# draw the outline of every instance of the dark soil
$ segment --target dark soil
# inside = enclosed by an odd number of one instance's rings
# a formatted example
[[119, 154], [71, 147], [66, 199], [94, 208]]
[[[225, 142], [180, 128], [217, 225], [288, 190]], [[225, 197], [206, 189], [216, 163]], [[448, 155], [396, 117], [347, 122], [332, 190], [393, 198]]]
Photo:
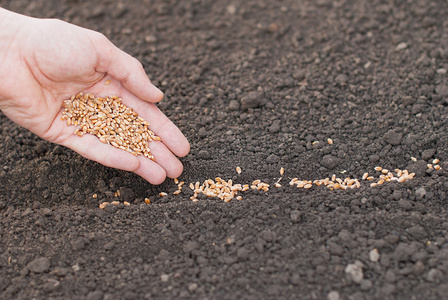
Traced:
[[[445, 0], [373, 1], [338, 0], [298, 1], [147, 0], [119, 2], [107, 0], [88, 1], [0, 0], [1, 7], [32, 16], [58, 18], [105, 33], [116, 45], [141, 60], [152, 81], [167, 94], [160, 107], [183, 131], [192, 144], [191, 154], [182, 160], [186, 169], [180, 179], [187, 184], [219, 176], [241, 184], [260, 179], [273, 185], [279, 177], [280, 166], [286, 169], [281, 187], [265, 192], [252, 191], [243, 193], [243, 200], [227, 203], [210, 197], [190, 202], [191, 191], [185, 187], [180, 195], [171, 194], [177, 188], [171, 179], [155, 187], [133, 174], [104, 167], [65, 148], [45, 142], [0, 115], [1, 128], [0, 143], [0, 299], [438, 299], [448, 299], [448, 74], [448, 4]], [[333, 176], [359, 178], [366, 172], [372, 173], [375, 166], [413, 170], [417, 177], [402, 184], [389, 183], [373, 188], [363, 181], [360, 189], [332, 191], [322, 186], [299, 190], [287, 184], [292, 177], [314, 180]], [[99, 203], [115, 199], [132, 203], [99, 209]], [[426, 169], [435, 157], [440, 159], [441, 170]], [[379, 252], [379, 261], [369, 255], [374, 248]], [[149, 206], [142, 201], [148, 196], [153, 201]], [[164, 198], [157, 196], [162, 191], [170, 193]], [[244, 171], [238, 176], [236, 165]], [[113, 197], [118, 189], [121, 197]]]

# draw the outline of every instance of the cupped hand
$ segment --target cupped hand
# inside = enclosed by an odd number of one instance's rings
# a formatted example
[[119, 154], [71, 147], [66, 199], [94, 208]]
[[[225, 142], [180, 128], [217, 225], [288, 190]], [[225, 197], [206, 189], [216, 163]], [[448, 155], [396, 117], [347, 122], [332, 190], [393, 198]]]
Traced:
[[[0, 108], [10, 119], [48, 141], [63, 145], [74, 150], [86, 158], [94, 160], [106, 166], [134, 172], [153, 184], [161, 184], [167, 177], [176, 178], [182, 173], [183, 166], [176, 156], [185, 156], [191, 147], [181, 131], [153, 104], [163, 99], [163, 93], [150, 82], [140, 62], [116, 47], [103, 35], [59, 20], [49, 19], [36, 19], [12, 13], [0, 8], [0, 28], [0, 92]], [[155, 161], [142, 156], [135, 156], [130, 153], [100, 142], [98, 138], [92, 135], [77, 136], [73, 134], [75, 128], [67, 125], [61, 118], [61, 108], [64, 100], [81, 91], [90, 92], [97, 96], [105, 96], [118, 95], [123, 99], [123, 103], [134, 110], [142, 117], [150, 122], [149, 128], [163, 141], [151, 141], [149, 145]]]

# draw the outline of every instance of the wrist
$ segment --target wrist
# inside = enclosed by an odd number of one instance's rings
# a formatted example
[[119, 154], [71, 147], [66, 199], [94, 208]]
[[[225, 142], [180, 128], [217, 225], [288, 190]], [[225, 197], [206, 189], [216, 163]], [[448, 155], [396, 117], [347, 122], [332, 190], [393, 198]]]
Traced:
[[16, 46], [17, 38], [22, 23], [20, 19], [21, 15], [7, 10], [0, 7], [0, 62], [2, 62], [0, 65], [0, 103], [9, 98], [7, 91], [7, 82], [8, 77], [11, 73], [11, 65], [14, 60], [20, 55]]
[[4, 36], [9, 35], [12, 27], [15, 27], [15, 23], [14, 18], [21, 16], [18, 14], [10, 11], [0, 7], [0, 29], [1, 27], [0, 34], [0, 39]]

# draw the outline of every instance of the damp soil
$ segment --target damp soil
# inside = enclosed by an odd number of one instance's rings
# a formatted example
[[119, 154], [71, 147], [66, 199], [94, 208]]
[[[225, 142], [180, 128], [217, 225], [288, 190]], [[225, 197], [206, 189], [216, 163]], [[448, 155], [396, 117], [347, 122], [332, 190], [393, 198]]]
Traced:
[[[167, 95], [158, 106], [176, 123], [191, 142], [191, 153], [181, 160], [186, 168], [179, 180], [187, 182], [180, 195], [172, 194], [177, 188], [172, 179], [154, 187], [134, 174], [108, 168], [87, 160], [67, 148], [45, 142], [0, 114], [0, 299], [433, 299], [448, 299], [448, 81], [448, 3], [442, 0], [381, 1], [323, 0], [315, 1], [223, 0], [49, 1], [0, 0], [0, 6], [29, 16], [59, 18], [103, 33], [119, 47], [139, 59], [153, 82]], [[414, 171], [415, 179], [372, 187], [364, 180], [359, 189], [331, 190], [321, 185], [302, 190], [289, 185], [291, 178], [314, 180], [333, 176], [359, 178], [366, 172], [378, 177], [375, 167]], [[187, 184], [217, 177], [243, 184], [259, 179], [272, 185], [268, 192], [252, 190], [242, 193], [243, 199], [227, 203], [215, 198], [202, 197], [193, 203]], [[99, 203], [114, 200], [130, 202], [99, 210]], [[279, 189], [272, 186], [280, 178], [279, 168], [285, 168]], [[440, 170], [426, 166], [439, 158]], [[237, 175], [236, 166], [240, 166], [243, 172]], [[148, 196], [151, 205], [143, 203]]]

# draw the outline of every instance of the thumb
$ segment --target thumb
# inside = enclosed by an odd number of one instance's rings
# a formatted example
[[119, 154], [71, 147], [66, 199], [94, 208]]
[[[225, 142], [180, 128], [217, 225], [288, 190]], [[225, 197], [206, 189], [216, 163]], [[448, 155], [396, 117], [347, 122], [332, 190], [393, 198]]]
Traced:
[[110, 75], [122, 83], [126, 89], [137, 97], [148, 102], [159, 102], [163, 97], [163, 93], [156, 87], [152, 84], [145, 71], [141, 63], [136, 59], [118, 48], [109, 41], [104, 35], [97, 33], [98, 34], [91, 39], [97, 53], [97, 62], [96, 71], [106, 73]]

